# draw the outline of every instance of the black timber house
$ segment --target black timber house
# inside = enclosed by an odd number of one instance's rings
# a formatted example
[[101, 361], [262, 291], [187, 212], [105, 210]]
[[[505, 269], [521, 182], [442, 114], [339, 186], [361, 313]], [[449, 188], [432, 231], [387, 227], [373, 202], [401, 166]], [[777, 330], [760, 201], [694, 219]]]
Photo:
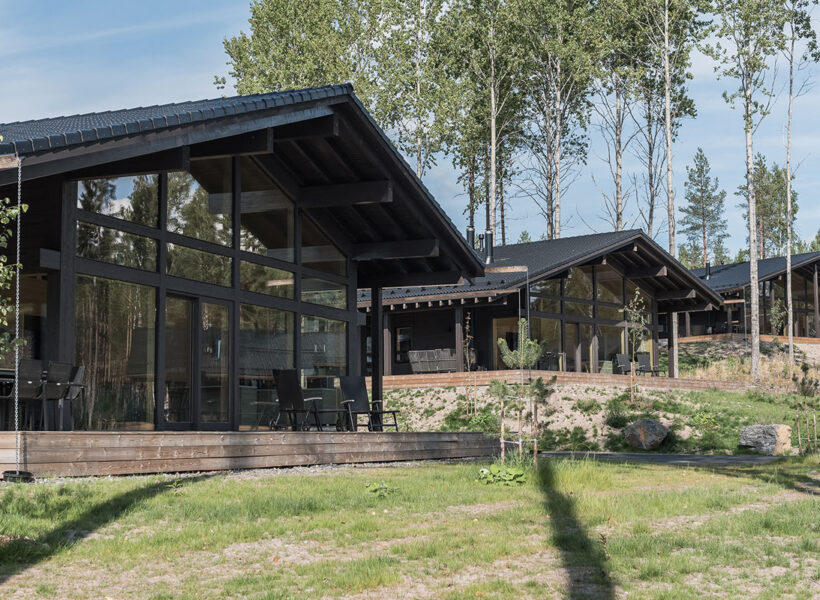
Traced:
[[[410, 359], [413, 352], [437, 351], [442, 359], [425, 370], [466, 370], [465, 351], [474, 369], [504, 369], [496, 340], [504, 337], [512, 347], [517, 346], [518, 319], [528, 318], [531, 337], [543, 343], [546, 350], [537, 368], [581, 372], [610, 372], [617, 353], [629, 354], [623, 307], [638, 292], [651, 316], [651, 335], [638, 351], [649, 353], [654, 365], [658, 365], [658, 339], [666, 337], [669, 314], [710, 311], [721, 306], [721, 296], [638, 229], [501, 246], [488, 253], [485, 277], [453, 285], [398, 287], [382, 290], [383, 318], [383, 357], [377, 357], [367, 336], [362, 338], [363, 365], [374, 359], [385, 364], [385, 374], [408, 374], [417, 369]], [[359, 290], [359, 310], [370, 313], [371, 297], [367, 290]], [[468, 336], [473, 340], [465, 345]]]
[[[360, 342], [364, 318], [357, 308], [356, 288], [368, 288], [377, 298], [382, 287], [449, 284], [483, 275], [483, 264], [359, 102], [349, 85], [343, 85], [0, 124], [0, 154], [22, 157], [22, 197], [29, 208], [22, 221], [22, 333], [25, 338], [24, 357], [85, 366], [87, 387], [84, 400], [73, 405], [73, 428], [91, 430], [246, 430], [268, 422], [261, 413], [275, 395], [272, 368], [299, 368], [304, 386], [333, 396], [338, 375], [361, 373]], [[17, 168], [0, 170], [0, 197], [16, 198]], [[380, 387], [380, 369], [375, 369], [374, 388]]]
[[[680, 317], [680, 332], [685, 336], [692, 336], [729, 333], [745, 334], [751, 331], [750, 312], [750, 263], [746, 261], [732, 264], [709, 265], [705, 268], [694, 269], [692, 273], [721, 294], [725, 302], [719, 311], [686, 313]], [[792, 284], [794, 337], [818, 337], [818, 324], [820, 320], [820, 286], [818, 282], [818, 271], [820, 267], [820, 252], [792, 255]], [[777, 327], [778, 321], [782, 321], [786, 303], [786, 257], [775, 257], [758, 260], [760, 325], [761, 334], [785, 335], [785, 323]]]

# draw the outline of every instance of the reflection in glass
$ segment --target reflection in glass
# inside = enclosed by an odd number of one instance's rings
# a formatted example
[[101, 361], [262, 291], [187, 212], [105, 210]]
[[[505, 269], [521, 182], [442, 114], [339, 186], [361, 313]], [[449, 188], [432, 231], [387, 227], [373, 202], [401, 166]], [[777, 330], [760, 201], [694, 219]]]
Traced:
[[255, 253], [288, 262], [294, 262], [294, 203], [285, 195], [283, 191], [270, 180], [251, 158], [243, 157], [240, 162], [241, 166], [241, 192], [240, 196], [241, 228], [240, 244], [243, 251]]
[[174, 276], [198, 280], [222, 286], [231, 286], [231, 257], [219, 255], [190, 248], [176, 244], [168, 244], [167, 261], [167, 273]]
[[183, 423], [192, 421], [192, 400], [193, 396], [192, 363], [193, 305], [192, 300], [169, 296], [166, 301], [165, 328], [166, 332], [165, 351], [165, 395], [162, 401], [165, 420], [169, 423]]
[[568, 297], [589, 300], [593, 300], [592, 270], [593, 266], [584, 266], [580, 267], [575, 267], [571, 269], [569, 275], [565, 281], [565, 290], [564, 295]]
[[157, 242], [153, 239], [105, 227], [83, 222], [77, 222], [77, 255], [89, 259], [150, 271], [156, 271], [157, 261]]
[[167, 225], [168, 231], [198, 239], [228, 246], [232, 243], [231, 215], [232, 205], [231, 158], [226, 158], [191, 160], [190, 172], [172, 172], [168, 174], [168, 192]]
[[347, 285], [336, 283], [321, 279], [312, 277], [303, 277], [302, 282], [302, 301], [342, 309], [346, 308], [347, 292]]
[[302, 251], [301, 260], [303, 265], [315, 269], [342, 276], [347, 276], [347, 264], [345, 256], [315, 224], [308, 218], [302, 215]]
[[240, 380], [240, 429], [269, 428], [270, 424], [275, 421], [278, 414], [278, 400], [272, 375], [272, 370], [294, 368], [294, 314], [290, 312], [242, 303], [240, 310], [240, 339], [239, 358]]
[[598, 265], [596, 268], [597, 292], [597, 299], [600, 301], [621, 304], [623, 303], [623, 280], [620, 274], [607, 265]]
[[73, 403], [75, 428], [91, 430], [132, 429], [153, 429], [155, 420], [154, 372], [156, 303], [156, 290], [151, 287], [83, 275], [77, 276], [75, 310], [75, 361], [86, 368], [86, 395]]
[[561, 322], [559, 319], [550, 319], [537, 317], [533, 317], [530, 322], [531, 332], [531, 338], [537, 340], [544, 351], [538, 362], [537, 368], [549, 370], [560, 370], [564, 367], [562, 353]]
[[347, 322], [308, 315], [303, 315], [301, 323], [301, 341], [302, 347], [300, 361], [300, 366], [306, 379], [316, 376], [338, 376], [346, 374], [347, 354], [346, 338]]
[[78, 182], [78, 192], [77, 207], [92, 212], [110, 216], [153, 227], [157, 227], [158, 205], [158, 175], [140, 175], [132, 177], [126, 177], [82, 180]]
[[532, 296], [538, 296], [542, 295], [553, 296], [561, 296], [561, 278], [556, 278], [536, 282], [531, 284], [530, 288]]
[[592, 318], [593, 314], [593, 305], [580, 302], [565, 301], [565, 310], [567, 315], [581, 316], [585, 317]]
[[200, 373], [200, 423], [227, 423], [229, 418], [229, 358], [230, 354], [229, 309], [226, 305], [203, 302], [201, 306], [200, 329], [199, 335], [200, 341], [199, 367]]
[[533, 311], [556, 314], [561, 314], [561, 304], [559, 299], [555, 298], [532, 298], [531, 307]]
[[623, 321], [623, 310], [622, 308], [598, 304], [597, 309], [598, 313], [597, 315], [599, 319], [617, 321]]
[[598, 325], [598, 346], [599, 360], [604, 361], [615, 361], [617, 354], [623, 353], [623, 348], [624, 328], [615, 326], [605, 325]]
[[293, 299], [294, 295], [294, 276], [292, 272], [274, 268], [246, 261], [242, 261], [240, 265], [240, 286], [243, 290], [266, 294], [277, 297]]
[[[20, 281], [20, 306], [22, 318], [20, 322], [22, 338], [24, 342], [20, 347], [19, 358], [28, 358], [39, 359], [43, 357], [43, 347], [46, 342], [47, 310], [47, 295], [48, 285], [45, 273], [29, 273], [24, 265]], [[7, 324], [0, 323], [0, 336], [8, 336], [8, 340], [13, 340], [15, 325], [13, 312], [7, 316]], [[0, 355], [0, 368], [9, 369], [14, 369], [14, 352], [12, 346], [8, 351]], [[0, 289], [0, 296], [4, 297], [11, 307], [14, 303], [14, 286], [12, 285], [6, 289]], [[13, 429], [13, 421], [9, 424]]]

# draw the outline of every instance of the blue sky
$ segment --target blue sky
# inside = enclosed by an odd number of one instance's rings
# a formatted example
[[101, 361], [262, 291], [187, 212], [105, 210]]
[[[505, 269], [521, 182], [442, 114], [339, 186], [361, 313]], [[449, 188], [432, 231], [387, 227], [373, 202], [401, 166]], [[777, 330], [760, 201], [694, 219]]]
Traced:
[[[0, 122], [222, 96], [213, 84], [214, 75], [228, 73], [221, 40], [247, 28], [249, 0], [139, 0], [75, 1], [37, 0], [22, 3], [0, 0]], [[744, 177], [744, 139], [740, 114], [725, 103], [720, 93], [732, 83], [717, 80], [709, 59], [695, 55], [690, 90], [698, 110], [698, 117], [684, 123], [675, 150], [674, 163], [678, 204], [683, 200], [685, 169], [699, 145], [703, 147], [723, 188], [727, 190], [727, 216], [731, 238], [728, 245], [733, 253], [745, 243], [744, 221], [734, 192]], [[820, 89], [814, 89], [796, 101], [793, 161], [797, 164], [795, 187], [799, 194], [798, 232], [801, 237], [812, 239], [820, 226], [820, 183], [818, 142], [820, 138]], [[603, 217], [603, 202], [599, 187], [612, 188], [606, 164], [596, 156], [604, 155], [599, 134], [591, 127], [589, 162], [564, 200], [565, 236], [610, 229]], [[463, 229], [466, 223], [462, 213], [465, 199], [449, 161], [445, 157], [425, 178], [425, 182], [457, 225]], [[755, 150], [782, 165], [785, 159], [785, 98], [781, 98], [758, 131]], [[529, 200], [520, 199], [512, 201], [508, 219], [512, 240], [525, 228], [536, 238], [545, 225]], [[626, 172], [640, 170], [635, 159], [627, 158]], [[665, 230], [658, 238], [665, 246]], [[628, 210], [634, 215], [634, 201]]]

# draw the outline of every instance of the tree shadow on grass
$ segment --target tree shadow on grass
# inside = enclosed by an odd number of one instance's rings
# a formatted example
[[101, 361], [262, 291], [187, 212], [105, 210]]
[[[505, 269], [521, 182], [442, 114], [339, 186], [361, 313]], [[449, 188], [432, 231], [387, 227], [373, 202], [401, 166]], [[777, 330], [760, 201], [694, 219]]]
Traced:
[[615, 585], [607, 567], [607, 558], [604, 546], [600, 541], [591, 539], [587, 529], [576, 513], [576, 500], [571, 492], [565, 492], [558, 489], [557, 478], [552, 460], [545, 460], [540, 463], [537, 473], [538, 485], [544, 496], [544, 502], [549, 518], [551, 529], [551, 540], [560, 553], [563, 567], [567, 574], [569, 582], [568, 597], [573, 600], [594, 598], [604, 600], [615, 599]]
[[[0, 586], [11, 577], [47, 560], [58, 553], [71, 548], [85, 539], [92, 533], [115, 521], [122, 516], [154, 497], [170, 490], [175, 491], [183, 487], [199, 482], [212, 476], [203, 474], [198, 476], [169, 480], [156, 481], [128, 491], [108, 499], [88, 506], [84, 512], [72, 520], [62, 523], [33, 539], [16, 537], [5, 543], [0, 538]], [[3, 511], [0, 505], [0, 516]]]

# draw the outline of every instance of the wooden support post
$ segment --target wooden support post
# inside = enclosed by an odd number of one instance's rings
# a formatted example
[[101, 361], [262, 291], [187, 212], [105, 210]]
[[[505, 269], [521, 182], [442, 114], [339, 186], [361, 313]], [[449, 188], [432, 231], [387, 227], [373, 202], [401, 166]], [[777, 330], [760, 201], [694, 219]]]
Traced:
[[691, 320], [689, 311], [684, 313], [685, 325], [685, 336], [687, 337], [691, 337]]
[[383, 312], [383, 324], [382, 328], [383, 334], [383, 375], [392, 375], [392, 351], [393, 347], [392, 332], [391, 316], [388, 312]]
[[668, 376], [671, 378], [678, 378], [678, 339], [678, 317], [677, 313], [667, 313], [668, 332], [667, 336], [668, 346]]
[[727, 332], [731, 335], [733, 332], [733, 322], [732, 305], [727, 303], [726, 307], [727, 321]]
[[456, 372], [465, 372], [464, 338], [463, 313], [463, 308], [460, 306], [456, 306], [454, 310], [454, 333], [456, 364], [457, 362]]
[[820, 337], [820, 292], [820, 286], [818, 280], [818, 267], [815, 263], [813, 274], [813, 296], [814, 318], [814, 331], [815, 329], [814, 337]]
[[[371, 325], [370, 329], [371, 339], [371, 389], [373, 401], [381, 401], [383, 394], [383, 369], [382, 362], [383, 354], [382, 347], [383, 335], [382, 331], [383, 321], [382, 290], [379, 286], [371, 288]], [[377, 430], [381, 430], [380, 423]]]

